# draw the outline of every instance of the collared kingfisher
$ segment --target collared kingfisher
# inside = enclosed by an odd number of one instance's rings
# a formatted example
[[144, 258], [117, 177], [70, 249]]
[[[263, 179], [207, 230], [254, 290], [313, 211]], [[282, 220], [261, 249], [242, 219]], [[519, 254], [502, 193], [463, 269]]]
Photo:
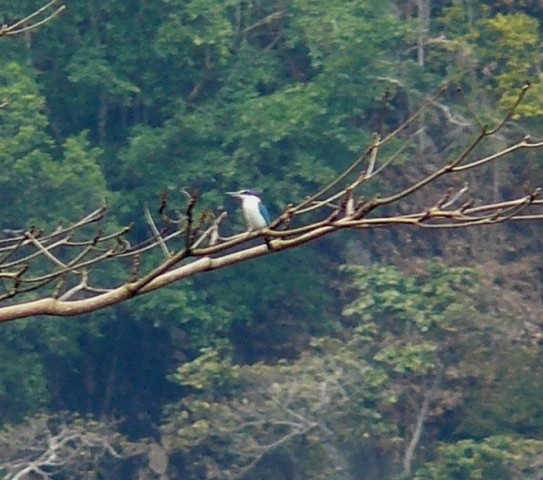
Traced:
[[[250, 190], [241, 190], [237, 192], [227, 192], [227, 194], [241, 201], [242, 211], [249, 231], [257, 231], [268, 226], [271, 223], [269, 214], [258, 193]], [[269, 249], [271, 249], [271, 245], [269, 239], [266, 238], [266, 243]]]

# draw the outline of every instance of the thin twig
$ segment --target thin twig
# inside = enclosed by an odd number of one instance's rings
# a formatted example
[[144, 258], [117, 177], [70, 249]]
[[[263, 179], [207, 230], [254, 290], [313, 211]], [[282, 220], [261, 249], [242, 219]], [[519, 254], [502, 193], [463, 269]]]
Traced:
[[171, 253], [168, 248], [166, 244], [160, 234], [152, 217], [147, 205], [145, 205], [144, 212], [145, 217], [146, 221], [150, 228], [153, 235], [164, 254], [166, 258], [171, 258]]
[[35, 11], [11, 25], [7, 26], [5, 25], [0, 28], [0, 36], [7, 35], [16, 35], [36, 28], [50, 21], [66, 9], [65, 5], [61, 5], [52, 13], [45, 18], [30, 25], [22, 27], [26, 24], [30, 22], [57, 3], [58, 3], [58, 0], [52, 0]]

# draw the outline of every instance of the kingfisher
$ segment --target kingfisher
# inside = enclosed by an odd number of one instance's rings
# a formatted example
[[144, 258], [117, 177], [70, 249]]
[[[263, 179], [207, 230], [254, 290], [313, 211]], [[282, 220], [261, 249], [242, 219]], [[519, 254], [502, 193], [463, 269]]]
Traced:
[[[268, 226], [270, 223], [270, 217], [267, 209], [262, 202], [259, 194], [251, 190], [242, 190], [235, 192], [227, 192], [227, 194], [241, 201], [242, 211], [249, 231], [257, 231]], [[271, 249], [271, 244], [269, 238], [264, 238], [269, 249]]]

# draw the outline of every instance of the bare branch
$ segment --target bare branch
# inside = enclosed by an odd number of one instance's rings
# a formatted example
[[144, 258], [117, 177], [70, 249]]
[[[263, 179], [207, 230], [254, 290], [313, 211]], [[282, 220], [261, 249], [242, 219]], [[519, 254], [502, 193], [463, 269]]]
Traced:
[[453, 172], [459, 172], [479, 167], [483, 165], [494, 161], [498, 159], [506, 156], [512, 153], [522, 149], [543, 148], [543, 142], [534, 143], [530, 143], [528, 139], [525, 139], [511, 146], [494, 154], [475, 161], [468, 164], [455, 166], [450, 170]]
[[254, 24], [243, 29], [243, 33], [245, 34], [250, 32], [263, 26], [266, 26], [278, 21], [283, 17], [286, 12], [284, 9], [279, 11], [273, 12], [265, 17], [261, 20]]
[[441, 375], [440, 371], [435, 377], [430, 387], [425, 390], [421, 407], [417, 415], [416, 422], [412, 436], [406, 447], [403, 460], [403, 472], [406, 477], [410, 476], [416, 448], [420, 440], [425, 423], [428, 417], [431, 400], [434, 395], [440, 380]]
[[[458, 205], [467, 191], [464, 172], [482, 167], [506, 158], [516, 152], [543, 148], [543, 142], [532, 142], [528, 137], [494, 153], [475, 160], [470, 160], [477, 148], [505, 126], [527, 91], [527, 85], [520, 92], [514, 106], [492, 130], [482, 127], [469, 144], [456, 156], [405, 187], [384, 197], [365, 198], [364, 188], [368, 182], [382, 177], [391, 163], [405, 150], [412, 140], [404, 140], [388, 157], [378, 162], [378, 157], [383, 155], [383, 145], [397, 137], [444, 93], [444, 88], [428, 100], [400, 126], [382, 138], [376, 134], [367, 149], [348, 167], [315, 193], [294, 206], [287, 206], [278, 219], [265, 229], [241, 233], [226, 238], [220, 235], [219, 228], [227, 213], [216, 214], [206, 211], [200, 214], [195, 210], [200, 197], [198, 190], [181, 189], [187, 200], [185, 211], [171, 216], [166, 213], [168, 205], [166, 196], [162, 195], [159, 213], [165, 227], [160, 229], [146, 207], [144, 218], [150, 229], [150, 237], [133, 246], [130, 240], [131, 227], [118, 228], [109, 233], [105, 222], [107, 209], [104, 205], [68, 226], [60, 227], [49, 233], [32, 228], [27, 231], [5, 231], [6, 238], [0, 240], [0, 276], [9, 286], [0, 297], [0, 322], [37, 315], [71, 316], [95, 311], [161, 288], [186, 278], [299, 246], [340, 230], [404, 225], [427, 229], [463, 228], [514, 221], [543, 220], [543, 208], [538, 189], [504, 201], [475, 205], [472, 200]], [[394, 214], [391, 207], [410, 198], [443, 177], [450, 178], [463, 186], [455, 191], [452, 187], [437, 200], [426, 199], [426, 206], [415, 208], [416, 202], [408, 213]], [[124, 274], [110, 285], [91, 286], [88, 281], [93, 268], [106, 263], [120, 266]], [[267, 238], [271, 243], [272, 251], [263, 245], [252, 244], [258, 238]], [[38, 291], [41, 298], [28, 300], [23, 294]], [[88, 228], [94, 223], [99, 225], [90, 233]], [[361, 167], [367, 159], [368, 164], [365, 172]], [[311, 220], [303, 220], [311, 213]]]
[[59, 3], [59, 0], [52, 0], [35, 11], [14, 23], [10, 25], [2, 25], [0, 28], [0, 36], [16, 35], [33, 30], [51, 21], [66, 9], [65, 5], [62, 4], [51, 13], [41, 20], [36, 20], [39, 16]]
[[146, 205], [144, 210], [145, 214], [145, 218], [150, 228], [154, 238], [156, 239], [158, 243], [166, 258], [171, 258], [171, 253], [168, 248], [166, 244], [162, 238], [150, 213], [148, 206]]
[[76, 417], [69, 420], [60, 416], [38, 416], [28, 420], [22, 425], [4, 428], [0, 433], [0, 459], [6, 480], [21, 480], [32, 477], [48, 479], [53, 478], [52, 472], [83, 473], [88, 466], [85, 462], [90, 462], [95, 469], [106, 458], [123, 459], [143, 454], [146, 450], [146, 445], [128, 442], [104, 425], [94, 421], [84, 421]]

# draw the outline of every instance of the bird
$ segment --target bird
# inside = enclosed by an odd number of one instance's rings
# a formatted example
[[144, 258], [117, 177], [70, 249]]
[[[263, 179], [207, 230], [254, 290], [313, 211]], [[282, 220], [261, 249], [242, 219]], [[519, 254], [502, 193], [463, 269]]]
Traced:
[[[251, 190], [244, 190], [246, 189], [235, 192], [227, 192], [227, 194], [239, 200], [241, 204], [242, 211], [249, 231], [257, 231], [267, 227], [270, 223], [270, 217], [267, 208], [262, 202], [259, 194]], [[271, 244], [269, 238], [264, 238], [269, 249], [271, 249]]]

